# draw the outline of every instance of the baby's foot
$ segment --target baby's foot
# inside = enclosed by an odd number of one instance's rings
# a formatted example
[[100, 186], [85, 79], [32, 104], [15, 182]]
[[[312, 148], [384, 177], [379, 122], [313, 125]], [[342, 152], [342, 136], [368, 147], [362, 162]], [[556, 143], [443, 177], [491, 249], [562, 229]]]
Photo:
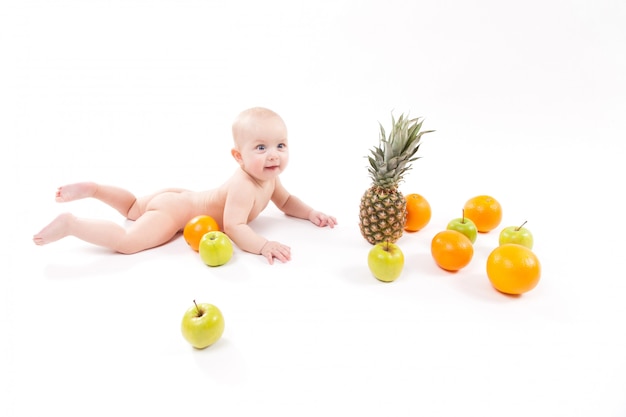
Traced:
[[58, 240], [68, 235], [70, 223], [74, 217], [71, 213], [65, 213], [60, 215], [38, 233], [33, 236], [34, 243], [38, 245], [44, 245]]
[[80, 182], [82, 183], [77, 183], [63, 186], [58, 188], [55, 198], [57, 202], [67, 202], [75, 200], [93, 196], [96, 190], [97, 184], [90, 182]]

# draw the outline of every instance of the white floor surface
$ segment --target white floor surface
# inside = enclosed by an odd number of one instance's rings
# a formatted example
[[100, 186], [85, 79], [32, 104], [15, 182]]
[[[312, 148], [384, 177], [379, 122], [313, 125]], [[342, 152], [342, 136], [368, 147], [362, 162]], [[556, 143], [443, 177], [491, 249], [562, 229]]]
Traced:
[[[618, 1], [382, 1], [179, 1], [24, 0], [0, 2], [0, 126], [3, 193], [0, 286], [0, 415], [10, 417], [41, 415], [90, 416], [138, 415], [287, 416], [355, 415], [424, 416], [626, 416], [626, 294], [623, 186], [626, 100], [626, 4]], [[230, 125], [237, 112], [256, 104], [279, 111], [289, 126], [291, 161], [282, 178], [289, 190], [316, 208], [336, 216], [340, 224], [332, 231], [284, 216], [271, 206], [252, 225], [259, 233], [292, 246], [293, 261], [269, 266], [263, 258], [237, 250], [228, 265], [207, 268], [181, 237], [164, 246], [131, 256], [115, 254], [71, 238], [40, 248], [31, 242], [32, 235], [62, 211], [125, 223], [119, 215], [97, 201], [53, 202], [57, 186], [85, 179], [124, 186], [141, 195], [169, 185], [201, 190], [222, 183], [237, 166], [231, 156]], [[373, 278], [367, 267], [368, 245], [358, 229], [358, 200], [369, 185], [366, 156], [378, 140], [378, 122], [389, 128], [392, 113], [425, 117], [424, 128], [437, 130], [423, 137], [418, 159], [400, 187], [404, 193], [422, 193], [431, 203], [434, 217], [424, 230], [400, 238], [407, 264], [399, 280], [386, 285]], [[454, 275], [437, 268], [429, 252], [430, 239], [476, 194], [490, 194], [500, 201], [505, 212], [501, 227], [528, 221], [543, 270], [539, 286], [521, 297], [506, 297], [492, 289], [485, 273], [486, 258], [497, 243], [497, 232], [479, 235], [472, 264]], [[193, 350], [180, 335], [180, 319], [194, 299], [216, 304], [225, 314], [226, 330], [219, 343], [203, 351]]]

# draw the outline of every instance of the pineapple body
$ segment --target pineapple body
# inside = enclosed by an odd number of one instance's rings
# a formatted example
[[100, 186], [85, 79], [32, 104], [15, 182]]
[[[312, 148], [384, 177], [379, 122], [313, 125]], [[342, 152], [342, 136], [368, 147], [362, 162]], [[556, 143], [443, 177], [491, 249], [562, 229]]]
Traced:
[[389, 242], [394, 243], [402, 236], [406, 219], [406, 201], [402, 193], [396, 188], [383, 188], [376, 186], [371, 186], [363, 195], [361, 199], [359, 219], [360, 219], [361, 232], [363, 236], [370, 244], [374, 245], [381, 242]]
[[373, 184], [363, 195], [360, 202], [359, 219], [360, 230], [364, 238], [373, 245], [383, 242], [395, 242], [402, 236], [406, 220], [406, 200], [397, 187], [410, 167], [412, 162], [419, 158], [414, 156], [419, 148], [421, 136], [432, 131], [420, 131], [423, 122], [419, 118], [410, 119], [402, 115], [396, 120], [392, 115], [392, 128], [387, 137], [384, 127], [380, 124], [380, 136], [379, 145], [370, 150], [368, 171]]

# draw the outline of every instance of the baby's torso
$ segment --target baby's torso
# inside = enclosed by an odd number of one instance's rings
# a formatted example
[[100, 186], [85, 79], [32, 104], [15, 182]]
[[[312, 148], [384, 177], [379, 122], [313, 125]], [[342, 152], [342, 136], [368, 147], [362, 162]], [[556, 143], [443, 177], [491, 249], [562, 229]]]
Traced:
[[248, 223], [256, 218], [267, 206], [271, 200], [274, 188], [274, 184], [266, 184], [262, 187], [254, 187], [252, 190], [248, 189], [244, 190], [236, 185], [236, 181], [230, 181], [216, 189], [193, 193], [190, 193], [183, 198], [189, 199], [189, 204], [192, 209], [192, 217], [203, 214], [209, 215], [214, 218], [223, 228], [223, 222], [224, 210], [229, 193], [246, 192], [253, 200], [253, 205], [248, 216]]
[[188, 202], [190, 209], [189, 217], [194, 217], [200, 215], [208, 215], [212, 217], [217, 221], [221, 228], [223, 228], [223, 214], [226, 197], [219, 188], [217, 189], [190, 193], [184, 197], [188, 200]]

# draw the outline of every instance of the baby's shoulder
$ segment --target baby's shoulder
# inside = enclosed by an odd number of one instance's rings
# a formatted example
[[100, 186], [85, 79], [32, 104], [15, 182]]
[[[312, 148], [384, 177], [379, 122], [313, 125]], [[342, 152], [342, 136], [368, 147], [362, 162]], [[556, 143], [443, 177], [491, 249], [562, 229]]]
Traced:
[[249, 176], [241, 171], [237, 171], [223, 186], [229, 190], [253, 189], [256, 185]]
[[260, 181], [254, 178], [242, 170], [240, 170], [235, 173], [225, 185], [229, 188], [254, 190], [258, 191], [265, 190], [269, 188], [274, 188], [276, 185], [276, 180]]

